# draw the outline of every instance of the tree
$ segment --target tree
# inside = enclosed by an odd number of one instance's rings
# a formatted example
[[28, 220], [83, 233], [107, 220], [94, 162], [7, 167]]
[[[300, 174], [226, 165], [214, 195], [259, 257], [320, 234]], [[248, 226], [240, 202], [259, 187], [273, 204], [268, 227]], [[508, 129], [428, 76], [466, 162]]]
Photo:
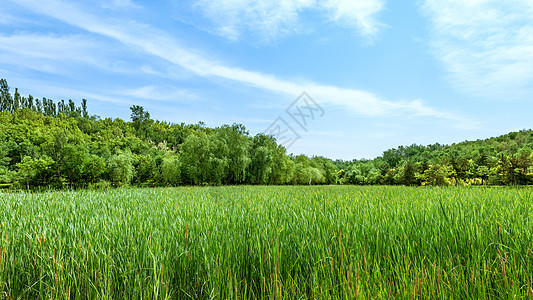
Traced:
[[191, 183], [197, 185], [207, 183], [208, 179], [210, 160], [209, 137], [203, 132], [196, 134], [192, 134], [187, 137], [180, 148], [180, 155], [182, 163], [182, 175], [187, 183]]
[[216, 135], [217, 139], [223, 140], [226, 146], [222, 148], [217, 149], [217, 153], [224, 155], [227, 159], [227, 175], [224, 180], [225, 183], [234, 184], [244, 183], [246, 179], [246, 171], [251, 161], [249, 154], [251, 141], [244, 126], [240, 124], [235, 124], [231, 126], [225, 125], [217, 129]]
[[68, 104], [68, 112], [70, 116], [71, 116], [76, 113], [76, 106], [73, 100], [71, 99], [69, 99]]
[[399, 168], [397, 175], [397, 181], [399, 184], [408, 185], [408, 186], [417, 184], [417, 180], [415, 176], [415, 165], [409, 160], [408, 160], [403, 162], [403, 163]]
[[8, 167], [10, 163], [11, 159], [8, 155], [10, 150], [7, 143], [0, 141], [0, 184], [9, 184], [13, 182], [14, 172], [10, 171]]
[[34, 104], [34, 99], [32, 95], [29, 95], [28, 98], [27, 102], [27, 106], [31, 111], [35, 111], [36, 110]]
[[7, 111], [12, 112], [13, 102], [9, 89], [9, 85], [5, 79], [1, 79], [0, 82], [0, 111]]
[[9, 186], [13, 181], [16, 174], [14, 173], [16, 172], [11, 171], [7, 168], [2, 166], [0, 166], [0, 187], [1, 185], [5, 185]]
[[82, 116], [83, 118], [87, 118], [88, 116], [87, 105], [87, 101], [86, 99], [82, 99]]
[[163, 160], [161, 167], [161, 173], [164, 185], [175, 186], [179, 185], [180, 181], [180, 159], [176, 156], [166, 156]]
[[505, 184], [511, 184], [516, 185], [523, 184], [527, 184], [530, 180], [529, 170], [532, 165], [533, 160], [531, 156], [533, 152], [529, 147], [522, 148], [516, 153], [512, 155], [507, 155], [501, 154], [500, 161], [500, 165], [502, 170], [503, 182]]
[[277, 147], [274, 137], [260, 133], [253, 137], [251, 148], [251, 160], [248, 173], [250, 183], [255, 184], [268, 184], [274, 165], [274, 157]]
[[56, 179], [61, 182], [61, 171], [64, 161], [64, 150], [68, 143], [68, 132], [64, 129], [55, 127], [51, 129], [48, 136], [48, 140], [42, 145], [48, 155], [55, 161]]
[[295, 163], [291, 158], [286, 155], [286, 149], [280, 144], [277, 149], [274, 153], [273, 160], [274, 166], [269, 183], [278, 185], [285, 184], [289, 184], [293, 180], [295, 167]]
[[313, 157], [311, 161], [313, 166], [320, 170], [324, 178], [324, 184], [334, 184], [336, 183], [337, 175], [337, 171], [336, 167], [331, 160], [328, 159], [323, 157]]
[[131, 113], [131, 118], [133, 125], [133, 126], [137, 133], [144, 137], [146, 137], [151, 125], [153, 122], [148, 111], [145, 111], [143, 107], [142, 106], [132, 105], [134, 106], [130, 107]]
[[212, 135], [208, 137], [209, 144], [208, 150], [209, 164], [209, 169], [208, 180], [210, 183], [220, 185], [224, 179], [228, 178], [228, 174], [229, 160], [228, 156], [230, 151], [225, 139], [221, 138], [217, 135]]
[[30, 180], [34, 177], [40, 173], [45, 172], [50, 169], [54, 162], [50, 157], [46, 156], [34, 159], [29, 156], [24, 156], [21, 161], [21, 162], [16, 165], [18, 172], [26, 181], [26, 186], [29, 191], [30, 187]]
[[107, 164], [110, 178], [112, 183], [116, 186], [128, 185], [131, 181], [133, 176], [134, 169], [133, 168], [133, 156], [131, 152], [120, 152], [114, 155], [109, 159]]
[[491, 175], [491, 171], [488, 166], [483, 165], [482, 166], [478, 166], [476, 170], [476, 176], [480, 178], [481, 178], [481, 185], [483, 185], [489, 177]]
[[63, 157], [63, 162], [61, 166], [61, 173], [65, 175], [69, 182], [70, 188], [73, 189], [75, 183], [77, 183], [81, 181], [83, 175], [85, 174], [90, 157], [88, 151], [85, 147], [78, 145], [67, 144], [65, 147]]
[[448, 165], [432, 164], [434, 165], [430, 165], [429, 169], [424, 172], [425, 177], [427, 182], [432, 185], [449, 185], [450, 181], [449, 179], [455, 176], [455, 171], [452, 166]]
[[15, 91], [13, 99], [13, 106], [12, 111], [15, 111], [21, 108], [20, 106], [21, 102], [21, 97], [19, 91], [18, 93], [18, 88], [15, 88]]
[[41, 101], [39, 99], [35, 99], [37, 100], [34, 102], [36, 102], [35, 107], [37, 112], [42, 113], [43, 111]]
[[85, 171], [84, 175], [90, 180], [90, 182], [94, 184], [100, 177], [105, 171], [106, 166], [105, 159], [101, 157], [94, 154], [90, 154], [86, 159], [84, 171]]

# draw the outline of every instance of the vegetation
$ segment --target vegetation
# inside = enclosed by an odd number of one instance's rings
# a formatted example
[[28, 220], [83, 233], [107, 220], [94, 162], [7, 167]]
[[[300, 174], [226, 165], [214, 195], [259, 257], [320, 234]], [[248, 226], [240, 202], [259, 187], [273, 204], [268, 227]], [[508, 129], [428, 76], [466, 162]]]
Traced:
[[523, 130], [518, 132], [514, 132], [498, 137], [470, 142], [468, 141], [457, 144], [447, 145], [436, 144], [427, 146], [413, 145], [407, 147], [401, 146], [396, 149], [390, 149], [384, 152], [383, 155], [372, 160], [335, 161], [336, 166], [340, 171], [339, 176], [340, 182], [355, 184], [390, 184], [413, 185], [527, 185], [533, 183], [533, 130]]
[[443, 188], [328, 186], [282, 187], [235, 186], [205, 188], [193, 187], [145, 189], [114, 189], [104, 192], [83, 190], [50, 192], [37, 194], [24, 193], [4, 194], [0, 198], [0, 297], [9, 299], [82, 298], [136, 299], [140, 298], [213, 299], [241, 298], [320, 298], [325, 299], [388, 298], [469, 299], [492, 298], [524, 298], [533, 296], [532, 276], [533, 272], [533, 192], [531, 188], [479, 188], [453, 187]]
[[327, 158], [287, 155], [285, 147], [277, 144], [274, 137], [260, 134], [251, 137], [243, 125], [237, 124], [208, 129], [203, 123], [188, 125], [154, 121], [142, 106], [131, 106], [131, 121], [90, 116], [87, 109], [87, 102], [84, 98], [78, 108], [73, 100], [55, 102], [49, 99], [21, 96], [16, 88], [12, 96], [7, 81], [2, 79], [0, 83], [0, 187], [39, 189], [44, 187], [61, 188], [99, 187], [132, 185], [137, 186], [219, 185], [251, 184], [258, 185], [348, 184], [371, 185], [379, 184], [420, 185], [525, 185], [533, 183], [533, 130], [525, 130], [486, 140], [449, 145], [409, 146], [385, 151], [383, 155], [372, 160], [332, 161]]

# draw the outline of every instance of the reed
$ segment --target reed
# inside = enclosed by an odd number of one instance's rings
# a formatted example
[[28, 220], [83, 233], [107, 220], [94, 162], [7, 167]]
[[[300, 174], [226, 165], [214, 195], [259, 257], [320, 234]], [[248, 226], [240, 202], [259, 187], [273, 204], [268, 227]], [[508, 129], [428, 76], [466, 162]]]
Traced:
[[372, 186], [330, 186], [274, 187], [238, 186], [234, 187], [194, 187], [97, 191], [52, 192], [37, 194], [20, 193], [0, 195], [0, 299], [36, 299], [139, 298], [148, 299], [321, 298], [353, 299], [376, 298], [459, 298], [468, 299], [491, 298], [533, 298], [533, 194], [531, 188], [427, 188]]

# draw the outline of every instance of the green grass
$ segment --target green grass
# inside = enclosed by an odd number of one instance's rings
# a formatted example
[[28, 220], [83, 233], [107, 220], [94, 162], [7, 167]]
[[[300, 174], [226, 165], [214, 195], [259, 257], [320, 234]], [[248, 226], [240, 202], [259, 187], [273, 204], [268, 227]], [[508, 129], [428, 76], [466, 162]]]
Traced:
[[0, 194], [0, 298], [13, 299], [75, 298], [162, 299], [257, 298], [338, 298], [343, 299], [366, 298], [526, 298], [533, 299], [533, 193], [531, 188], [433, 188], [325, 186], [321, 187], [237, 187], [146, 189], [121, 189], [104, 192], [84, 191], [31, 194]]

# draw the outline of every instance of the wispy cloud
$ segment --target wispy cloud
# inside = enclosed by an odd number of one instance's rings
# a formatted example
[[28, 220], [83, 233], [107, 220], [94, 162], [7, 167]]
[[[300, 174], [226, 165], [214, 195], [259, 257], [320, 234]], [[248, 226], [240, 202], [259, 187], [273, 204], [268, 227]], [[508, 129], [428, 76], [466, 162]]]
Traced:
[[[166, 78], [186, 78], [191, 75], [184, 74], [183, 70], [176, 67], [168, 67], [166, 63], [158, 64], [152, 60], [150, 65], [121, 43], [89, 34], [57, 34], [18, 32], [11, 35], [4, 35], [0, 33], [0, 64], [54, 74], [70, 75], [77, 72], [82, 68], [88, 67], [113, 73], [126, 74], [144, 74]], [[125, 60], [122, 54], [128, 52], [133, 59]]]
[[382, 99], [378, 96], [364, 91], [322, 85], [314, 83], [289, 81], [273, 76], [226, 65], [204, 54], [200, 55], [196, 50], [187, 48], [175, 38], [165, 32], [147, 25], [130, 22], [121, 23], [114, 19], [112, 23], [97, 16], [86, 13], [80, 9], [73, 3], [56, 0], [41, 1], [29, 0], [21, 0], [17, 2], [37, 12], [57, 19], [79, 28], [117, 40], [124, 44], [165, 60], [192, 72], [198, 76], [219, 78], [247, 85], [283, 95], [292, 99], [303, 91], [307, 91], [323, 104], [343, 107], [357, 114], [368, 116], [380, 116], [395, 115], [419, 117], [423, 116], [454, 120], [460, 120], [457, 116], [428, 107], [420, 100], [405, 102], [394, 102]]
[[376, 35], [382, 24], [377, 20], [376, 16], [384, 7], [384, 0], [378, 0], [356, 1], [352, 0], [328, 0], [321, 2], [321, 6], [322, 6], [330, 11], [331, 17], [335, 22], [345, 26], [356, 28], [361, 35], [367, 37], [372, 37]]
[[301, 22], [301, 15], [309, 11], [317, 11], [331, 21], [345, 27], [353, 28], [362, 37], [372, 37], [377, 34], [380, 24], [376, 17], [383, 8], [383, 0], [260, 0], [256, 1], [238, 0], [196, 0], [195, 5], [213, 25], [215, 33], [231, 40], [238, 40], [243, 35], [251, 36], [267, 42], [290, 34], [308, 30]]
[[526, 0], [503, 1], [491, 0], [455, 0], [451, 1], [425, 0], [421, 10], [431, 19], [432, 46], [436, 55], [442, 62], [448, 72], [453, 85], [464, 92], [482, 98], [505, 100], [519, 100], [530, 99], [533, 94], [533, 40], [533, 2]]
[[94, 40], [87, 36], [79, 35], [66, 35], [62, 36], [54, 35], [26, 34], [15, 34], [13, 35], [0, 35], [0, 58], [3, 63], [8, 64], [12, 64], [39, 71], [44, 71], [52, 73], [61, 73], [67, 69], [60, 66], [64, 63], [81, 62], [92, 65], [100, 65], [101, 61], [96, 58], [94, 54], [99, 51]]
[[288, 0], [284, 1], [264, 0], [255, 1], [239, 0], [197, 0], [195, 5], [203, 14], [204, 16], [212, 22], [216, 33], [230, 40], [237, 40], [244, 34], [249, 34], [258, 36], [262, 40], [271, 40], [283, 35], [289, 34], [299, 30], [301, 28], [298, 22], [299, 18], [298, 14], [302, 9], [312, 7], [314, 0]]

